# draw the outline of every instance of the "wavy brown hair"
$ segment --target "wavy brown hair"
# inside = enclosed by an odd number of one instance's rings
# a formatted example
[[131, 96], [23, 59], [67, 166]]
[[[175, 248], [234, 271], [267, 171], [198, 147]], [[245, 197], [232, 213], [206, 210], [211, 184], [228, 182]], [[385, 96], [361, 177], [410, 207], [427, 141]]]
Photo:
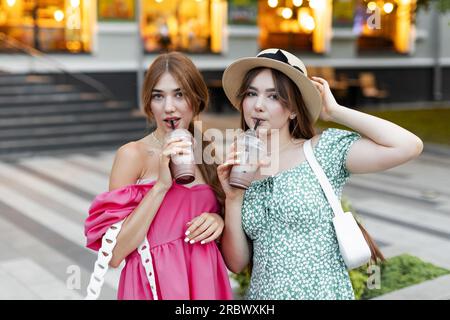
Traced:
[[[290, 119], [289, 127], [289, 131], [292, 137], [298, 139], [310, 139], [315, 135], [315, 131], [307, 109], [298, 86], [288, 77], [280, 71], [268, 68], [272, 74], [276, 92], [279, 97], [281, 105], [297, 115], [294, 119]], [[238, 92], [237, 96], [240, 100], [239, 104], [241, 113], [241, 128], [244, 130], [250, 129], [245, 122], [243, 111], [243, 101], [252, 82], [258, 74], [267, 68], [263, 67], [259, 67], [250, 70], [246, 75]], [[371, 260], [376, 263], [385, 260], [384, 256], [376, 243], [364, 227], [358, 222], [357, 223], [371, 251]]]
[[[143, 86], [142, 100], [144, 105], [144, 111], [150, 121], [154, 117], [151, 108], [152, 91], [155, 86], [161, 77], [165, 72], [169, 72], [174, 78], [180, 86], [183, 94], [186, 98], [193, 111], [194, 118], [207, 108], [209, 101], [209, 96], [208, 89], [201, 74], [190, 59], [182, 53], [176, 52], [170, 52], [158, 56], [151, 65], [147, 71]], [[223, 214], [225, 195], [217, 175], [217, 164], [207, 164], [199, 158], [200, 161], [196, 161], [206, 183], [211, 186], [221, 207], [221, 214]], [[202, 156], [204, 149], [211, 143], [203, 139], [203, 133], [198, 131], [194, 126], [191, 120], [188, 129], [194, 136], [202, 136]], [[215, 156], [214, 151], [212, 156]]]

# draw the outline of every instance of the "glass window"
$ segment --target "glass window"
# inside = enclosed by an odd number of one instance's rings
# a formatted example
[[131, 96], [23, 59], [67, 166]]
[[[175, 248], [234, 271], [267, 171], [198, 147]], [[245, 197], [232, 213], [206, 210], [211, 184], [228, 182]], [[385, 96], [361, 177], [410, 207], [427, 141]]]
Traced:
[[333, 27], [340, 27], [344, 28], [345, 27], [352, 28], [353, 26], [354, 15], [355, 7], [355, 3], [359, 0], [333, 0]]
[[359, 52], [389, 51], [399, 53], [406, 54], [412, 51], [414, 40], [415, 42], [414, 31], [415, 29], [413, 21], [415, 10], [416, 0], [359, 0], [356, 8], [354, 30], [359, 35], [358, 40], [358, 48]]
[[209, 52], [218, 53], [222, 51], [223, 45], [223, 33], [227, 20], [227, 2], [222, 0], [149, 0], [147, 1], [142, 1], [142, 8], [141, 27], [145, 50], [148, 52], [158, 52], [171, 50], [175, 50], [194, 53], [204, 53]]
[[98, 0], [98, 16], [100, 21], [133, 21], [135, 18], [135, 5], [134, 0]]
[[[10, 40], [8, 43], [4, 42], [0, 43], [0, 51], [11, 51], [16, 52], [20, 51], [17, 47], [21, 47], [21, 44], [46, 52], [70, 52], [74, 53], [91, 51], [92, 43], [92, 17], [91, 12], [95, 12], [95, 2], [88, 0], [0, 0], [0, 31], [7, 35]], [[11, 45], [15, 39], [15, 45]]]
[[318, 53], [323, 53], [328, 51], [331, 34], [331, 24], [332, 0], [261, 0], [259, 3], [259, 19], [258, 24], [260, 28], [260, 46], [262, 49], [275, 47], [293, 51], [308, 51]]
[[229, 0], [228, 3], [229, 9], [228, 13], [229, 21], [228, 19], [229, 24], [236, 25], [256, 25], [257, 19], [258, 4], [258, 0]]

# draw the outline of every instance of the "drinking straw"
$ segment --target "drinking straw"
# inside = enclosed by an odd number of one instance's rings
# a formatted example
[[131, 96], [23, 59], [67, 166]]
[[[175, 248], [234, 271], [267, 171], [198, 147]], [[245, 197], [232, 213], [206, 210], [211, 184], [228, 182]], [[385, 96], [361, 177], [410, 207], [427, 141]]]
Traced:
[[257, 119], [254, 127], [253, 130], [256, 130], [259, 125], [260, 119]]

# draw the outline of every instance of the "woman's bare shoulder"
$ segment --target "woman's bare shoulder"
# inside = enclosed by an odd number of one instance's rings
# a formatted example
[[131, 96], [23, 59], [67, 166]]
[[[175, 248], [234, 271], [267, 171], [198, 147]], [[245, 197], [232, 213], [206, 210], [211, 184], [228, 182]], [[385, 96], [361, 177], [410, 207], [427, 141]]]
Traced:
[[138, 141], [132, 141], [123, 145], [119, 148], [117, 149], [116, 154], [116, 160], [123, 160], [128, 162], [129, 161], [134, 163], [141, 162], [143, 159], [144, 154], [143, 153], [141, 143]]
[[112, 167], [110, 178], [110, 190], [128, 185], [133, 184], [139, 179], [144, 168], [145, 160], [143, 151], [142, 147], [138, 141], [134, 141], [124, 144], [117, 150]]

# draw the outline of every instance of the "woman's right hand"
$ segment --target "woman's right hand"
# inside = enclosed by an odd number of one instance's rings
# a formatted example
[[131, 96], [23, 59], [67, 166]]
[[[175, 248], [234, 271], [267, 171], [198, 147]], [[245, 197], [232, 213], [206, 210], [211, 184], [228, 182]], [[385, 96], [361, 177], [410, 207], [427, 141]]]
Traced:
[[235, 143], [233, 143], [230, 148], [230, 151], [227, 156], [224, 163], [217, 167], [217, 171], [218, 177], [223, 189], [227, 199], [232, 200], [240, 199], [245, 194], [245, 190], [233, 187], [229, 184], [230, 180], [230, 175], [233, 165], [239, 164], [238, 156], [240, 152], [236, 152]]
[[187, 148], [190, 148], [192, 144], [191, 142], [183, 140], [183, 138], [179, 137], [175, 137], [166, 141], [160, 154], [159, 169], [158, 180], [157, 182], [162, 186], [168, 189], [171, 187], [173, 179], [170, 170], [169, 163], [172, 155], [188, 154], [192, 151]]

